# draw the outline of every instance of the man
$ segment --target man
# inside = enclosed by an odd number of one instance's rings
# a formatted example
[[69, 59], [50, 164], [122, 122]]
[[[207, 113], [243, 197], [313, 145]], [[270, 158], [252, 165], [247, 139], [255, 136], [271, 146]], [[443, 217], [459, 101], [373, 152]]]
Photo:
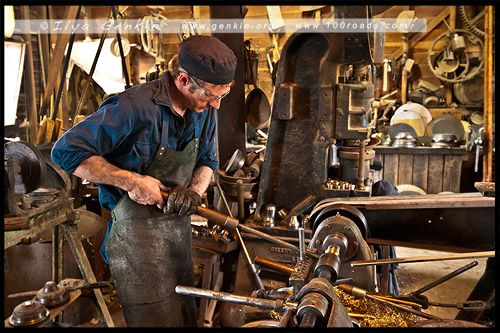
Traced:
[[[228, 47], [215, 37], [197, 35], [184, 40], [178, 55], [169, 62], [169, 70], [160, 79], [133, 87], [104, 101], [98, 110], [65, 133], [55, 144], [52, 151], [52, 160], [68, 172], [98, 185], [100, 205], [111, 211], [112, 218], [101, 252], [108, 263], [123, 310], [127, 326], [195, 326], [195, 307], [194, 298], [177, 295], [174, 290], [176, 284], [189, 285], [194, 282], [191, 254], [191, 229], [189, 217], [201, 203], [201, 197], [207, 188], [218, 162], [215, 153], [215, 111], [220, 107], [221, 99], [229, 93], [236, 67], [236, 57]], [[160, 190], [171, 190], [166, 203], [162, 198]]]

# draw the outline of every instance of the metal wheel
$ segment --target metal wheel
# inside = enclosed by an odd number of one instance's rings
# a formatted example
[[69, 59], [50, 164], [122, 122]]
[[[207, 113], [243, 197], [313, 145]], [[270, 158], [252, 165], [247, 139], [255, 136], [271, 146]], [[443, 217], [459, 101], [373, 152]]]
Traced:
[[[428, 51], [427, 58], [428, 65], [433, 74], [443, 82], [455, 83], [467, 81], [473, 78], [483, 70], [484, 56], [484, 45], [480, 38], [468, 31], [464, 30], [449, 30], [438, 36], [432, 43]], [[472, 60], [469, 58], [475, 53], [478, 59], [478, 63], [471, 67]], [[452, 50], [457, 40], [461, 40], [463, 44], [461, 48]]]

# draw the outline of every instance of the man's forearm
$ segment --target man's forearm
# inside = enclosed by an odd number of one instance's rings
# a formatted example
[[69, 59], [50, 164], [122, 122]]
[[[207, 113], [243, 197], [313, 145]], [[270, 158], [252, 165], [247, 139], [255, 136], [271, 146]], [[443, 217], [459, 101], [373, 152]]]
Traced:
[[108, 162], [104, 157], [95, 155], [82, 162], [75, 170], [73, 174], [79, 177], [95, 183], [105, 184], [115, 186], [128, 192], [130, 198], [140, 204], [147, 205], [152, 205], [156, 204], [159, 208], [163, 208], [164, 202], [159, 190], [168, 190], [158, 179], [119, 168]]
[[132, 188], [131, 184], [133, 181], [133, 176], [132, 172], [119, 168], [110, 163], [102, 156], [92, 156], [84, 161], [77, 167], [73, 173], [76, 176], [89, 181], [102, 184], [112, 185], [128, 191]]
[[213, 174], [213, 170], [207, 166], [203, 166], [196, 168], [193, 172], [191, 183], [188, 188], [196, 192], [201, 196], [205, 192], [209, 185]]

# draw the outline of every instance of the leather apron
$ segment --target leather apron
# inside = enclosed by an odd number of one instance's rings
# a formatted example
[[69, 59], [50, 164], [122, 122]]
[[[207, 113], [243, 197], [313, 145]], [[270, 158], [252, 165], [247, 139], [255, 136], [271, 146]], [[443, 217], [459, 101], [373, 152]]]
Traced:
[[[120, 200], [111, 213], [113, 220], [106, 247], [109, 260], [111, 274], [114, 278], [117, 295], [120, 301], [128, 327], [173, 327], [196, 326], [194, 298], [176, 294], [174, 289], [176, 285], [194, 285], [194, 277], [191, 250], [192, 242], [190, 216], [174, 214], [165, 215], [156, 205], [141, 205], [130, 199], [127, 192]], [[177, 185], [189, 186], [195, 165], [199, 144], [198, 125], [195, 131], [195, 138], [189, 142], [183, 151], [174, 151], [167, 148], [166, 135], [162, 135], [162, 142], [151, 164], [144, 173], [160, 180], [165, 186], [173, 188]]]

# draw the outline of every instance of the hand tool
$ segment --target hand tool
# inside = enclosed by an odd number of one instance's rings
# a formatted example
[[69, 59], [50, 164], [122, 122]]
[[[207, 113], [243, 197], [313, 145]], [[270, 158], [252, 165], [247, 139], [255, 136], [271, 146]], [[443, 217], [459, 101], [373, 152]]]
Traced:
[[[238, 223], [240, 222], [236, 219], [231, 217], [199, 205], [195, 213], [210, 220], [223, 227], [234, 230], [238, 227], [241, 232], [252, 234], [275, 244], [298, 251], [298, 247], [294, 245], [269, 235], [265, 233]], [[167, 200], [169, 195], [168, 192], [160, 191], [162, 196], [164, 200]], [[317, 257], [317, 255], [311, 252], [307, 253], [312, 256]]]

